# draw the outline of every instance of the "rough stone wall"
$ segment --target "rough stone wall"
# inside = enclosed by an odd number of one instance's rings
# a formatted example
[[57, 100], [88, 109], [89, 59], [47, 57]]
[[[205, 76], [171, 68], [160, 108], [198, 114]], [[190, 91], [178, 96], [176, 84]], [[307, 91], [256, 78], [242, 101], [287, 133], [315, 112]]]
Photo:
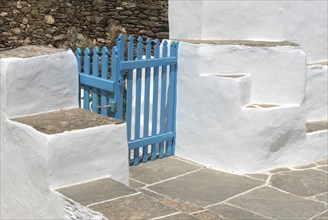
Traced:
[[37, 45], [49, 45], [57, 47], [67, 47], [100, 45], [113, 43], [115, 38], [121, 33], [131, 34], [163, 39], [168, 37], [168, 0], [61, 0], [28, 0], [24, 1], [0, 0], [0, 48], [3, 48], [30, 44]]

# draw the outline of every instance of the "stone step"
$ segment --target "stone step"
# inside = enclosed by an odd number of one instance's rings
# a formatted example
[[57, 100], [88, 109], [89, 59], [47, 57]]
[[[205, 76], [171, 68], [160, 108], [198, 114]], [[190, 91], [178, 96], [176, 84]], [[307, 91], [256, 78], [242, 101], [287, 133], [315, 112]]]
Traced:
[[[25, 143], [36, 145], [40, 150], [45, 152], [45, 159], [47, 162], [47, 170], [50, 187], [58, 187], [99, 178], [109, 176], [128, 185], [128, 161], [126, 133], [126, 125], [123, 121], [96, 114], [89, 111], [77, 108], [73, 108], [19, 117], [10, 119], [9, 122], [15, 129], [11, 129], [18, 135], [24, 133], [27, 137]], [[32, 140], [33, 136], [37, 136]]]
[[[302, 104], [304, 97], [304, 89], [306, 66], [306, 57], [300, 46], [294, 43], [288, 42], [242, 41], [209, 41], [181, 40], [179, 47], [179, 77], [188, 77], [188, 81], [197, 80], [200, 74], [213, 75], [220, 73], [228, 75], [238, 73], [247, 73], [251, 75], [252, 79], [252, 101], [257, 102], [265, 102], [281, 104], [293, 103], [298, 104]], [[180, 80], [177, 85], [181, 84]]]
[[315, 132], [320, 131], [328, 130], [328, 120], [323, 120], [319, 121], [307, 121], [306, 123], [307, 133]]
[[327, 84], [328, 86], [328, 61], [324, 61], [326, 62], [312, 63], [307, 65], [306, 78], [306, 86], [305, 103], [307, 118], [308, 122], [309, 121], [327, 120], [328, 98], [327, 96], [328, 92]]

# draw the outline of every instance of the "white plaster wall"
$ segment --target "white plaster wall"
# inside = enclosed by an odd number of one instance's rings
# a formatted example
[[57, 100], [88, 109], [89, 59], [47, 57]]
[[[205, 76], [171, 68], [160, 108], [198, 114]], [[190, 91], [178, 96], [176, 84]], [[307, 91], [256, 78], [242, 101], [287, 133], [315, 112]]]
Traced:
[[210, 39], [243, 40], [254, 40], [277, 41], [286, 40], [295, 42], [301, 45], [308, 56], [308, 62], [327, 60], [327, 43], [328, 39], [327, 32], [328, 21], [327, 14], [327, 1], [324, 0], [318, 1], [219, 1], [195, 0], [197, 1], [183, 1], [169, 0], [169, 7], [170, 39], [199, 39], [206, 40]]
[[48, 139], [47, 149], [48, 157], [48, 168], [50, 187], [55, 188], [75, 184], [79, 182], [84, 182], [89, 180], [98, 179], [105, 177], [110, 177], [118, 181], [128, 185], [129, 170], [128, 159], [128, 150], [126, 136], [126, 123], [118, 125], [110, 125], [102, 126], [80, 130], [76, 130], [59, 134], [47, 135]]
[[328, 116], [328, 77], [328, 70], [327, 65], [310, 65], [307, 67], [306, 80], [306, 91], [305, 104], [307, 116], [307, 120], [312, 121], [327, 120]]
[[[177, 130], [176, 155], [221, 169], [238, 173], [263, 171], [270, 168], [282, 166], [286, 164], [295, 164], [313, 159], [320, 159], [326, 156], [327, 145], [323, 144], [312, 147], [307, 137], [305, 128], [306, 114], [303, 104], [305, 92], [305, 55], [298, 47], [286, 47], [260, 48], [256, 47], [192, 44], [180, 42], [179, 51], [179, 62], [177, 92]], [[248, 103], [272, 103], [278, 106], [251, 108]], [[224, 75], [240, 75], [239, 78], [222, 77]]]
[[[299, 104], [304, 102], [305, 86], [306, 57], [302, 50], [298, 47], [287, 46], [269, 47], [254, 47], [239, 45], [230, 45], [194, 44], [185, 43], [181, 42], [179, 51], [184, 54], [179, 56], [179, 65], [190, 65], [196, 76], [201, 75], [213, 75], [222, 74], [231, 75], [241, 73], [251, 73], [252, 83], [251, 92], [252, 102], [284, 104], [292, 103]], [[179, 76], [186, 74], [190, 75], [190, 72], [179, 72]], [[191, 77], [185, 80], [194, 80]], [[188, 60], [192, 58], [192, 62]]]
[[63, 198], [53, 192], [49, 187], [47, 168], [47, 153], [44, 147], [47, 141], [46, 137], [35, 132], [31, 127], [7, 120], [1, 126], [3, 134], [1, 138], [1, 219], [64, 219], [65, 214], [64, 209], [65, 202]]
[[6, 74], [5, 81], [8, 95], [6, 103], [6, 113], [8, 117], [12, 117], [56, 110], [63, 108], [78, 107], [78, 82], [77, 65], [75, 57], [71, 51], [49, 55], [40, 56], [28, 58], [5, 58], [1, 59], [1, 65], [6, 66], [6, 71], [2, 71], [1, 74]]
[[73, 52], [66, 52], [29, 58], [0, 58], [1, 76], [1, 133], [1, 219], [62, 219], [70, 217], [65, 214], [65, 200], [50, 190], [52, 186], [60, 186], [109, 176], [128, 185], [128, 160], [125, 124], [119, 125], [111, 125], [68, 132], [56, 135], [45, 135], [28, 126], [8, 120], [12, 117], [74, 107], [78, 107], [78, 78], [75, 58]]

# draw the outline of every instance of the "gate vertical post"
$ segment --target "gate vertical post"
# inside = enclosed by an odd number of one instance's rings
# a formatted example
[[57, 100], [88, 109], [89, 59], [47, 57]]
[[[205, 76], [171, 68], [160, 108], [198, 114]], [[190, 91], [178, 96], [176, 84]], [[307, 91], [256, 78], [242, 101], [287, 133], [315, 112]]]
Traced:
[[115, 118], [119, 119], [123, 119], [123, 101], [124, 85], [123, 74], [123, 70], [121, 67], [121, 62], [124, 61], [124, 35], [122, 34], [120, 34], [116, 41], [118, 52], [118, 65], [117, 72], [115, 81], [117, 84], [117, 85], [115, 93], [117, 105], [116, 103], [116, 109]]
[[116, 46], [115, 45], [112, 49], [111, 66], [111, 74], [112, 74], [111, 78], [114, 82], [114, 93], [111, 94], [110, 102], [109, 102], [111, 106], [110, 109], [110, 116], [116, 118], [116, 115], [117, 95], [116, 91], [118, 90], [117, 76], [118, 70], [118, 51]]

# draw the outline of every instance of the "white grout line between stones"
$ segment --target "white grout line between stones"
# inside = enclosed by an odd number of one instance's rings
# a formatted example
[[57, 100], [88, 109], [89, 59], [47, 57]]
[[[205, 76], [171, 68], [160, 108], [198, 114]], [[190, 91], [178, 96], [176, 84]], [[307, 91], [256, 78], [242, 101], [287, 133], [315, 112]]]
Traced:
[[251, 210], [246, 209], [235, 205], [228, 202], [225, 203], [236, 208], [242, 209], [242, 210], [253, 213], [254, 214], [258, 215], [265, 218], [272, 219], [272, 218], [256, 212]]
[[138, 192], [136, 193], [135, 193], [119, 197], [113, 198], [114, 199], [105, 200], [98, 202], [93, 203], [86, 206], [87, 207], [89, 208], [90, 206], [102, 204], [108, 202], [109, 202], [123, 198], [125, 198], [135, 196], [142, 193]]
[[167, 217], [173, 216], [174, 215], [182, 213], [180, 212], [176, 212], [174, 213], [162, 216], [156, 217], [149, 220], [156, 220], [161, 219]]
[[196, 172], [207, 168], [200, 168], [192, 171], [190, 171], [186, 173], [182, 174], [172, 177], [168, 178], [164, 180], [163, 180], [153, 183], [147, 185], [140, 188], [147, 188], [147, 187], [155, 185], [161, 183], [166, 182], [166, 181], [175, 179], [179, 177], [180, 177]]
[[324, 210], [324, 211], [310, 218], [309, 220], [311, 220], [321, 215], [321, 214], [325, 214], [323, 213], [328, 212], [327, 210]]

